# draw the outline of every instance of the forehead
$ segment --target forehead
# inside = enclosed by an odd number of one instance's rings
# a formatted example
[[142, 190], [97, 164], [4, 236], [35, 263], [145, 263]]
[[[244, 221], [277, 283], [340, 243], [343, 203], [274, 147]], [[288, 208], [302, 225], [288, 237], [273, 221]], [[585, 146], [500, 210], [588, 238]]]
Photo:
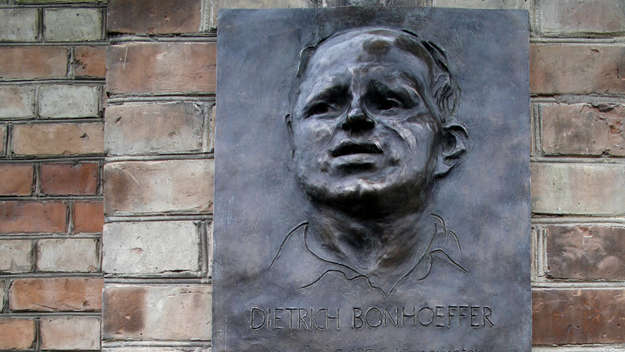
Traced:
[[314, 80], [319, 81], [329, 77], [343, 74], [355, 67], [370, 66], [382, 67], [389, 73], [402, 73], [419, 80], [424, 80], [430, 78], [431, 68], [431, 58], [425, 49], [419, 44], [418, 39], [413, 39], [407, 34], [397, 33], [390, 31], [381, 30], [358, 33], [347, 33], [331, 39], [319, 46], [309, 61], [305, 76], [304, 81]]

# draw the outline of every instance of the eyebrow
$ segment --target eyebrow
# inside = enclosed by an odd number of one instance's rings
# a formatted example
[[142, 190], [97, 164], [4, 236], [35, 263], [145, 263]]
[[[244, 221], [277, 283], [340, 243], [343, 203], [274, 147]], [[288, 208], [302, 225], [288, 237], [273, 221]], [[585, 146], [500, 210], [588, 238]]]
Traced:
[[304, 110], [308, 109], [311, 105], [317, 102], [322, 101], [329, 101], [334, 102], [338, 100], [337, 97], [347, 92], [349, 88], [347, 84], [340, 83], [338, 84], [332, 84], [329, 86], [324, 88], [318, 93], [310, 96], [312, 97], [307, 99], [304, 108]]

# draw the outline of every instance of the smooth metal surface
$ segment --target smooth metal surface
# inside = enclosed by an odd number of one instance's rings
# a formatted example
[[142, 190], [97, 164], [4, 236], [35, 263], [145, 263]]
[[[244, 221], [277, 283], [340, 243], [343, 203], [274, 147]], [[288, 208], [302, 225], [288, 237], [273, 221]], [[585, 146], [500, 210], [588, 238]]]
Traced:
[[531, 351], [529, 161], [528, 18], [526, 11], [434, 9], [340, 9], [252, 10], [229, 10], [221, 12], [218, 42], [218, 74], [214, 244], [213, 345], [214, 351], [393, 351]]

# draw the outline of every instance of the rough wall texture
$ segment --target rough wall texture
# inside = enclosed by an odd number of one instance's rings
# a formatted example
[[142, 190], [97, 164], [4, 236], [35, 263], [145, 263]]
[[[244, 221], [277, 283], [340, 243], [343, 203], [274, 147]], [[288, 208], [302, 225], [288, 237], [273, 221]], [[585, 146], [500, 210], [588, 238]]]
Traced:
[[[113, 0], [107, 3], [52, 0], [0, 0], [0, 283], [0, 349], [36, 350], [179, 351], [210, 350], [211, 242], [215, 69], [216, 13], [220, 7], [312, 7], [358, 5], [469, 7], [474, 8], [517, 8], [529, 10], [533, 28], [531, 42], [532, 163], [534, 335], [534, 351], [625, 351], [625, 163], [625, 44], [625, 4], [620, 0]], [[102, 189], [106, 197], [106, 223], [103, 230]], [[103, 90], [108, 98], [104, 105], [100, 100]]]
[[103, 222], [102, 171], [104, 152], [103, 100], [106, 40], [105, 23], [106, 4], [94, 1], [70, 4], [53, 1], [6, 1], [0, 1], [0, 350], [100, 350], [101, 302], [103, 282], [101, 270], [101, 237]]

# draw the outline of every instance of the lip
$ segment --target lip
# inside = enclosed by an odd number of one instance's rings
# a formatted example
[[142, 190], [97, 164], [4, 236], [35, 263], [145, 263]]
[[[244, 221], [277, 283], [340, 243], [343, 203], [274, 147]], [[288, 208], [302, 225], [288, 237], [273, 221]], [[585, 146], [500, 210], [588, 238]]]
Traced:
[[349, 140], [342, 141], [335, 147], [329, 152], [332, 157], [339, 157], [352, 155], [365, 154], [383, 154], [383, 150], [379, 147], [377, 143], [371, 142], [356, 142]]

